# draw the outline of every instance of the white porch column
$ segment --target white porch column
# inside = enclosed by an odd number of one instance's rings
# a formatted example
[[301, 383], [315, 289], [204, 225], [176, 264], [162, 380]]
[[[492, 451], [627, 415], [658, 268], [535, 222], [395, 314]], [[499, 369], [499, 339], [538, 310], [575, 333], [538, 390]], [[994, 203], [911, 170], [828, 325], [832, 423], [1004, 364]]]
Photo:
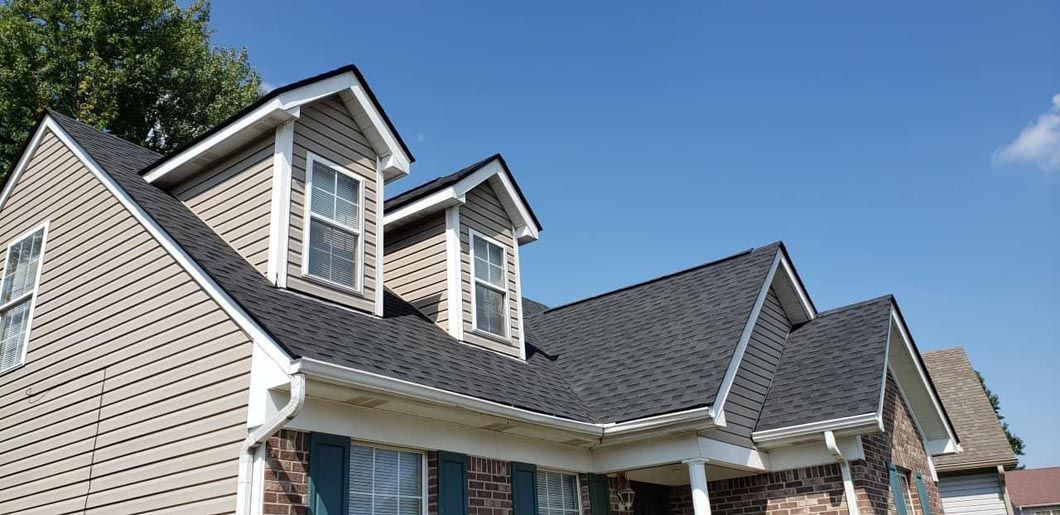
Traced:
[[709, 500], [707, 478], [705, 468], [707, 459], [703, 458], [688, 459], [683, 462], [688, 465], [694, 512], [695, 515], [711, 515], [711, 510]]

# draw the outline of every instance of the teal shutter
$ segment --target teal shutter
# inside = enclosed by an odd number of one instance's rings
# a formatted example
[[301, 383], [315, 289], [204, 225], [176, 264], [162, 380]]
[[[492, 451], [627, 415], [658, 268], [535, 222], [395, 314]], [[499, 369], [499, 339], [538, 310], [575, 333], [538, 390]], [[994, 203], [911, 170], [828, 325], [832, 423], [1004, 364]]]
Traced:
[[468, 480], [467, 476], [468, 456], [439, 450], [438, 455], [438, 515], [468, 515]]
[[922, 475], [918, 472], [916, 475], [917, 488], [923, 515], [931, 515], [930, 500], [929, 500]]
[[590, 508], [590, 515], [608, 515], [609, 511], [610, 499], [608, 480], [606, 476], [593, 474], [589, 478]]
[[349, 459], [350, 441], [347, 437], [318, 433], [311, 433], [310, 438], [308, 504], [308, 514], [313, 515], [347, 515], [348, 505]]
[[889, 473], [891, 491], [894, 501], [897, 515], [908, 515], [907, 508], [906, 508], [904, 491], [903, 493], [899, 479], [899, 473], [894, 464], [889, 463], [887, 468]]
[[535, 465], [522, 463], [518, 463], [512, 462], [511, 469], [513, 515], [537, 515], [538, 511], [537, 486], [537, 470]]

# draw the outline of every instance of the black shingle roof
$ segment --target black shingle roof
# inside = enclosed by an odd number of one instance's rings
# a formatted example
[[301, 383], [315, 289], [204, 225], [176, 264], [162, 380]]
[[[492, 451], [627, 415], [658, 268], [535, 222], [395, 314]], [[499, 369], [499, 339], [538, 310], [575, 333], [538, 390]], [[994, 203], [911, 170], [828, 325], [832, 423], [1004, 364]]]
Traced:
[[606, 420], [621, 421], [637, 418], [648, 412], [665, 413], [712, 404], [780, 245], [775, 243], [715, 262], [627, 288], [549, 310], [524, 321], [530, 343], [559, 358], [557, 363], [579, 396]]
[[758, 431], [875, 412], [878, 408], [882, 390], [893, 298], [889, 295], [820, 313], [818, 317], [794, 329], [789, 336], [757, 425]]
[[[528, 346], [526, 363], [459, 343], [390, 291], [385, 292], [385, 314], [382, 318], [363, 314], [289, 290], [277, 289], [174, 196], [144, 181], [138, 172], [159, 159], [159, 155], [60, 114], [48, 112], [131, 198], [201, 266], [263, 329], [292, 356], [312, 358], [556, 416], [592, 422], [614, 422], [711, 405], [774, 257], [784, 248], [778, 243], [754, 249], [708, 264], [556, 308], [528, 302], [526, 325]], [[867, 390], [878, 391], [879, 374], [869, 364], [881, 359], [879, 346], [859, 344], [878, 341], [880, 299], [826, 313], [795, 330], [767, 402], [760, 429], [797, 423], [804, 413], [830, 418], [869, 411]], [[822, 366], [820, 356], [831, 356], [832, 365]]]

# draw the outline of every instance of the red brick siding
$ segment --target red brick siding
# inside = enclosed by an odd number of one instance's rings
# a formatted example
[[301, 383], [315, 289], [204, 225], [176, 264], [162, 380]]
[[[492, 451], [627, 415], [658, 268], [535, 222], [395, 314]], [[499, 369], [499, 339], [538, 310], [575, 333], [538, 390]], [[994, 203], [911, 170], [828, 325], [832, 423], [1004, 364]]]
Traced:
[[[781, 515], [841, 515], [847, 512], [840, 469], [838, 465], [826, 465], [709, 482], [708, 491], [713, 515], [741, 515], [758, 514]], [[670, 490], [670, 514], [675, 515], [692, 515], [693, 511], [690, 486], [680, 486]]]
[[866, 458], [852, 463], [852, 472], [860, 510], [865, 513], [882, 514], [892, 514], [896, 513], [890, 486], [887, 464], [892, 463], [911, 472], [909, 483], [913, 506], [908, 507], [909, 515], [923, 515], [915, 479], [917, 471], [922, 475], [933, 515], [942, 514], [937, 485], [932, 479], [927, 453], [909, 410], [892, 377], [888, 374], [883, 413], [885, 432], [863, 436], [862, 441]]
[[264, 514], [302, 515], [307, 512], [309, 434], [283, 429], [266, 441], [266, 463], [264, 493]]
[[512, 511], [512, 494], [510, 478], [510, 470], [508, 462], [476, 457], [469, 457], [468, 469], [469, 495], [469, 515], [510, 515]]

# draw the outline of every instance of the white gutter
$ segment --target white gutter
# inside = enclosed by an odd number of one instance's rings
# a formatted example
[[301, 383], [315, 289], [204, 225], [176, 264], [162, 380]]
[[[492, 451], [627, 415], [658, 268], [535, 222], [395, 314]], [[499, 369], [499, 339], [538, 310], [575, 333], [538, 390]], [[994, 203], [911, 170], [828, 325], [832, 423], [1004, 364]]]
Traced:
[[857, 498], [854, 489], [849, 463], [839, 448], [833, 431], [829, 430], [823, 433], [826, 447], [840, 465], [843, 481], [845, 498], [848, 508], [849, 515], [858, 515]]
[[838, 418], [761, 431], [755, 431], [752, 435], [753, 441], [760, 446], [767, 447], [782, 445], [795, 441], [815, 439], [816, 435], [824, 431], [837, 431], [843, 434], [856, 434], [883, 431], [883, 425], [882, 418], [876, 413], [868, 413], [864, 414]]
[[698, 408], [622, 422], [598, 423], [587, 422], [549, 415], [412, 382], [308, 358], [301, 358], [293, 366], [294, 371], [329, 382], [455, 407], [529, 424], [539, 425], [574, 433], [603, 442], [604, 438], [650, 431], [679, 424], [704, 421], [703, 428], [716, 426], [710, 419], [710, 407]]
[[244, 514], [253, 514], [253, 489], [252, 466], [255, 452], [257, 448], [299, 414], [305, 403], [306, 382], [305, 375], [300, 373], [295, 373], [290, 376], [290, 401], [266, 422], [250, 431], [241, 446], [239, 456], [239, 473], [238, 486], [237, 513]]

